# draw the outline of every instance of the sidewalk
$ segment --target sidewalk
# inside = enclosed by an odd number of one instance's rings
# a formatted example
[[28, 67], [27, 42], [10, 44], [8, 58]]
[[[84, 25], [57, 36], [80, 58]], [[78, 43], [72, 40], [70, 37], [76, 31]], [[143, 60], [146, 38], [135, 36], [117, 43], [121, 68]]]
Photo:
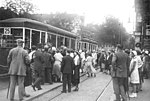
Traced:
[[[27, 94], [30, 94], [30, 97], [26, 98], [24, 96], [24, 101], [32, 101], [33, 99], [43, 95], [58, 88], [58, 87], [62, 86], [62, 83], [54, 83], [51, 85], [50, 85], [47, 83], [43, 84], [45, 85], [41, 85], [42, 89], [43, 90], [40, 90], [34, 91], [32, 87], [30, 86], [26, 87], [25, 89]], [[8, 89], [3, 89], [1, 90], [0, 91], [0, 101], [8, 101], [10, 100], [5, 97], [7, 97], [7, 93]], [[14, 99], [16, 100], [14, 101], [18, 101], [18, 86], [16, 86], [15, 95]], [[81, 77], [85, 75], [85, 73], [84, 73], [80, 75], [82, 76]]]
[[[41, 86], [42, 88], [42, 90], [40, 90], [34, 91], [32, 87], [30, 86], [26, 87], [26, 93], [32, 95], [30, 97], [26, 98], [24, 98], [24, 101], [33, 101], [31, 100], [42, 95], [59, 87], [63, 84], [61, 83], [55, 83], [51, 85], [47, 84], [45, 84]], [[9, 101], [9, 99], [6, 99], [7, 93], [7, 89], [3, 89], [5, 90], [1, 90], [0, 93], [0, 101]], [[15, 100], [17, 101], [18, 99], [18, 87], [17, 85], [15, 92]]]

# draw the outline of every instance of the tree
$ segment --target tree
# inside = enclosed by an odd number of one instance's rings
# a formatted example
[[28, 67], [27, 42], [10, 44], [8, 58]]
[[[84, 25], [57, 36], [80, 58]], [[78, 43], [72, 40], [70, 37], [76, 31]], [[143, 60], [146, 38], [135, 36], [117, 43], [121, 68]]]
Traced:
[[0, 16], [0, 20], [4, 20], [10, 18], [18, 17], [19, 16], [15, 13], [11, 11], [12, 10], [8, 8], [6, 9], [3, 7], [1, 7], [0, 10], [0, 15], [3, 15], [1, 16]]
[[118, 19], [111, 16], [107, 16], [109, 17], [106, 17], [106, 19], [105, 23], [101, 24], [97, 30], [98, 30], [95, 36], [96, 36], [97, 39], [99, 44], [106, 44], [115, 46], [117, 44], [123, 44], [127, 39], [127, 34], [125, 28], [124, 28], [122, 23], [120, 23]]
[[62, 29], [72, 32], [77, 32], [77, 30], [80, 30], [80, 26], [84, 21], [84, 17], [74, 14], [62, 13], [53, 13], [55, 14], [51, 13], [53, 14], [37, 14], [39, 15], [35, 14], [33, 18], [34, 19], [35, 19], [42, 22], [49, 24]]
[[5, 0], [5, 4], [4, 7], [11, 9], [11, 10], [19, 15], [20, 14], [29, 13], [33, 13], [35, 8], [34, 8], [33, 4], [26, 0]]

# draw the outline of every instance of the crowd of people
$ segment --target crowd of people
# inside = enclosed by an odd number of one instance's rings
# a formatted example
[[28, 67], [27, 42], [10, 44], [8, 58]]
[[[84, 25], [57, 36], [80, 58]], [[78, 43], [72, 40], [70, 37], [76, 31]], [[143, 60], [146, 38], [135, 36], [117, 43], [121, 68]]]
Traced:
[[79, 90], [80, 76], [80, 71], [85, 72], [89, 75], [87, 76], [92, 76], [92, 75], [96, 76], [96, 72], [95, 68], [97, 59], [93, 57], [97, 57], [96, 56], [94, 51], [92, 55], [90, 52], [86, 53], [85, 51], [75, 51], [66, 47], [63, 46], [58, 49], [55, 48], [48, 44], [45, 45], [39, 44], [37, 46], [33, 45], [31, 50], [26, 47], [23, 48], [23, 43], [25, 42], [21, 39], [17, 39], [17, 47], [11, 49], [8, 55], [7, 60], [9, 68], [9, 72], [8, 73], [10, 76], [10, 83], [9, 100], [14, 101], [15, 88], [16, 84], [18, 84], [18, 88], [19, 100], [22, 101], [24, 96], [25, 97], [29, 97], [30, 95], [26, 93], [25, 88], [27, 86], [31, 85], [34, 91], [38, 90], [42, 90], [41, 84], [42, 85], [46, 84], [44, 83], [49, 83], [50, 85], [56, 82], [60, 82], [64, 84], [63, 85], [62, 93], [66, 93], [67, 92], [66, 87], [67, 84], [68, 86], [68, 92], [71, 92], [71, 85], [75, 86], [74, 92]]
[[[27, 97], [31, 96], [25, 92], [25, 86], [31, 85], [34, 91], [38, 90], [42, 90], [41, 84], [42, 86], [46, 83], [52, 84], [56, 82], [63, 82], [62, 93], [71, 92], [71, 87], [73, 84], [76, 88], [72, 91], [78, 91], [79, 89], [80, 77], [80, 73], [86, 73], [87, 77], [96, 77], [96, 70], [100, 70], [98, 71], [112, 76], [114, 92], [116, 96], [117, 101], [120, 101], [121, 98], [123, 101], [127, 101], [127, 96], [129, 89], [129, 83], [132, 87], [132, 92], [130, 97], [137, 97], [137, 92], [142, 91], [142, 83], [144, 82], [144, 78], [148, 79], [149, 75], [149, 63], [150, 59], [148, 51], [140, 51], [125, 49], [124, 51], [122, 46], [118, 45], [116, 49], [111, 49], [107, 50], [101, 49], [98, 51], [94, 50], [91, 52], [85, 50], [81, 50], [77, 51], [64, 47], [64, 46], [58, 49], [47, 44], [43, 47], [41, 43], [36, 46], [32, 46], [32, 49], [30, 50], [27, 48], [23, 48], [24, 41], [18, 38], [17, 43], [18, 46], [10, 50], [7, 60], [8, 62], [8, 66], [10, 67], [9, 71], [10, 79], [10, 90], [9, 97], [11, 101], [15, 100], [14, 99], [14, 95], [16, 83], [18, 83], [19, 101], [23, 100], [23, 97]], [[68, 85], [68, 90], [66, 89], [66, 85]]]
[[[142, 91], [142, 84], [144, 83], [144, 79], [148, 79], [149, 78], [150, 66], [149, 68], [150, 62], [150, 60], [149, 51], [145, 50], [146, 51], [136, 50], [122, 49], [124, 48], [120, 45], [118, 45], [116, 49], [117, 49], [115, 53], [113, 54], [111, 66], [111, 73], [113, 84], [114, 94], [115, 92], [116, 97], [116, 101], [128, 101], [128, 97], [131, 98], [135, 98], [139, 95], [137, 93], [141, 91]], [[132, 89], [129, 89], [130, 88]]]

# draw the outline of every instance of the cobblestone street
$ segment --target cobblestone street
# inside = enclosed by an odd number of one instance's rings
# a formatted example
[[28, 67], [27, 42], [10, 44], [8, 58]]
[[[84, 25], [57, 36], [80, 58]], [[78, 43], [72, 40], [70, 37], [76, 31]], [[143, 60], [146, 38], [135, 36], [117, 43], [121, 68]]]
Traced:
[[[59, 92], [60, 93], [62, 88], [60, 88], [52, 92], [50, 92], [42, 96], [41, 97], [34, 100], [32, 101], [50, 101], [48, 100], [55, 101], [95, 101], [100, 94], [102, 92], [106, 85], [111, 79], [112, 78], [108, 75], [102, 74], [103, 73], [98, 73], [96, 77], [91, 77], [83, 82], [81, 82], [79, 87], [79, 91], [77, 92], [71, 91], [73, 92], [69, 93], [62, 94], [51, 100], [50, 98], [51, 98], [50, 96]], [[87, 78], [86, 76], [85, 78]], [[74, 89], [73, 87], [72, 89]]]

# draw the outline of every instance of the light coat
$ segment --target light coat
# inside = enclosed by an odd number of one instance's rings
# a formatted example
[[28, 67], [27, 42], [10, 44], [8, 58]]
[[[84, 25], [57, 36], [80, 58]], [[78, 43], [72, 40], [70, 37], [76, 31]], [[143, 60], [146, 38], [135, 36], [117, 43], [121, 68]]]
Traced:
[[9, 70], [8, 74], [11, 75], [27, 76], [26, 75], [26, 64], [29, 63], [29, 57], [27, 51], [23, 49], [23, 48], [18, 46], [18, 47], [11, 49], [9, 53], [7, 58], [7, 62], [9, 66]]

